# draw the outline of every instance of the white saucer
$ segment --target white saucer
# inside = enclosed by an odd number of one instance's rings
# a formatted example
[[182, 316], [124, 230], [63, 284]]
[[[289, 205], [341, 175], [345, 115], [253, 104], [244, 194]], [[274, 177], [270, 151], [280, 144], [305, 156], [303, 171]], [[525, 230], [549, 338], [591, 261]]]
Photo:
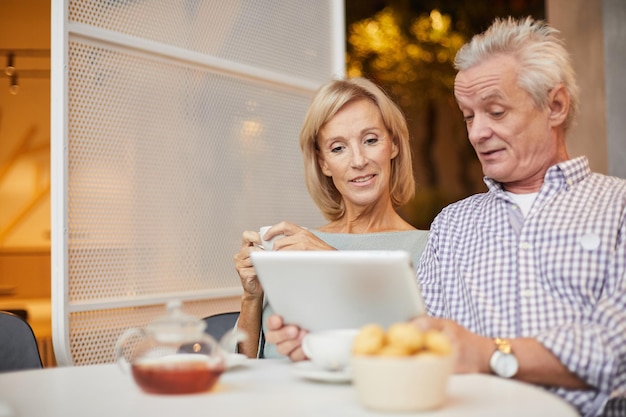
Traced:
[[292, 372], [296, 375], [300, 377], [316, 381], [339, 383], [351, 382], [351, 375], [350, 371], [346, 369], [338, 371], [330, 371], [318, 368], [310, 361], [303, 361], [301, 362], [297, 362], [292, 365]]
[[225, 359], [226, 369], [231, 369], [242, 365], [246, 362], [247, 358], [247, 356], [243, 354], [237, 353], [230, 353], [225, 355]]
[[0, 417], [18, 417], [18, 415], [14, 408], [7, 402], [3, 401], [5, 400], [0, 399]]

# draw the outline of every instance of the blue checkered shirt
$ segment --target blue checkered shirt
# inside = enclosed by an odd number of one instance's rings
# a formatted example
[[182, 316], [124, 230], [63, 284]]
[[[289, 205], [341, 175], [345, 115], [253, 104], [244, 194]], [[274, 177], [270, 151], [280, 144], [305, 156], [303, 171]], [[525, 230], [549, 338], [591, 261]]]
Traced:
[[554, 353], [567, 368], [596, 389], [584, 390], [551, 389], [586, 416], [607, 415], [626, 416], [626, 180], [591, 173], [586, 157], [581, 157], [552, 166], [546, 173], [543, 185], [525, 219], [518, 207], [497, 182], [485, 178], [489, 192], [472, 196], [445, 208], [433, 222], [427, 247], [418, 267], [418, 275], [429, 314], [454, 320], [473, 332], [488, 337], [533, 337]]

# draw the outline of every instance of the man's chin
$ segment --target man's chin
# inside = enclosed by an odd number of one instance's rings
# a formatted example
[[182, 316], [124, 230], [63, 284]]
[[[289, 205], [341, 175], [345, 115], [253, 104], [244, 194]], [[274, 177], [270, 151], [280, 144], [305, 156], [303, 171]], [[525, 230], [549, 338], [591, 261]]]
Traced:
[[509, 176], [501, 171], [492, 169], [483, 169], [483, 172], [484, 176], [501, 183], [505, 183], [509, 180]]

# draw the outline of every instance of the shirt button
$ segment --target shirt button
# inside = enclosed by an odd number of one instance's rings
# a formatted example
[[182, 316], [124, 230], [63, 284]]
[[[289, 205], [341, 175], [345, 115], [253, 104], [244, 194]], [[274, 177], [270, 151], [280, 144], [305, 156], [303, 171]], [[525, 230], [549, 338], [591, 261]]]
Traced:
[[520, 248], [526, 250], [531, 248], [531, 244], [528, 242], [521, 242], [519, 246]]
[[526, 298], [529, 298], [533, 296], [534, 294], [533, 290], [529, 289], [526, 289], [521, 291], [521, 295]]

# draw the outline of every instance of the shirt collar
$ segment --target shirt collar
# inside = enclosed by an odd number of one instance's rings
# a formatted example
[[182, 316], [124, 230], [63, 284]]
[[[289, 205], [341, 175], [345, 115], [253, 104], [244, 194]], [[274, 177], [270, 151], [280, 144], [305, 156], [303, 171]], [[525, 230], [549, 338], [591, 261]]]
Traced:
[[[566, 186], [568, 189], [581, 181], [591, 174], [588, 159], [584, 155], [576, 158], [561, 162], [549, 168], [546, 173], [544, 179], [544, 185], [549, 184], [557, 186]], [[503, 192], [502, 184], [485, 176], [483, 180], [487, 186], [490, 192]]]

